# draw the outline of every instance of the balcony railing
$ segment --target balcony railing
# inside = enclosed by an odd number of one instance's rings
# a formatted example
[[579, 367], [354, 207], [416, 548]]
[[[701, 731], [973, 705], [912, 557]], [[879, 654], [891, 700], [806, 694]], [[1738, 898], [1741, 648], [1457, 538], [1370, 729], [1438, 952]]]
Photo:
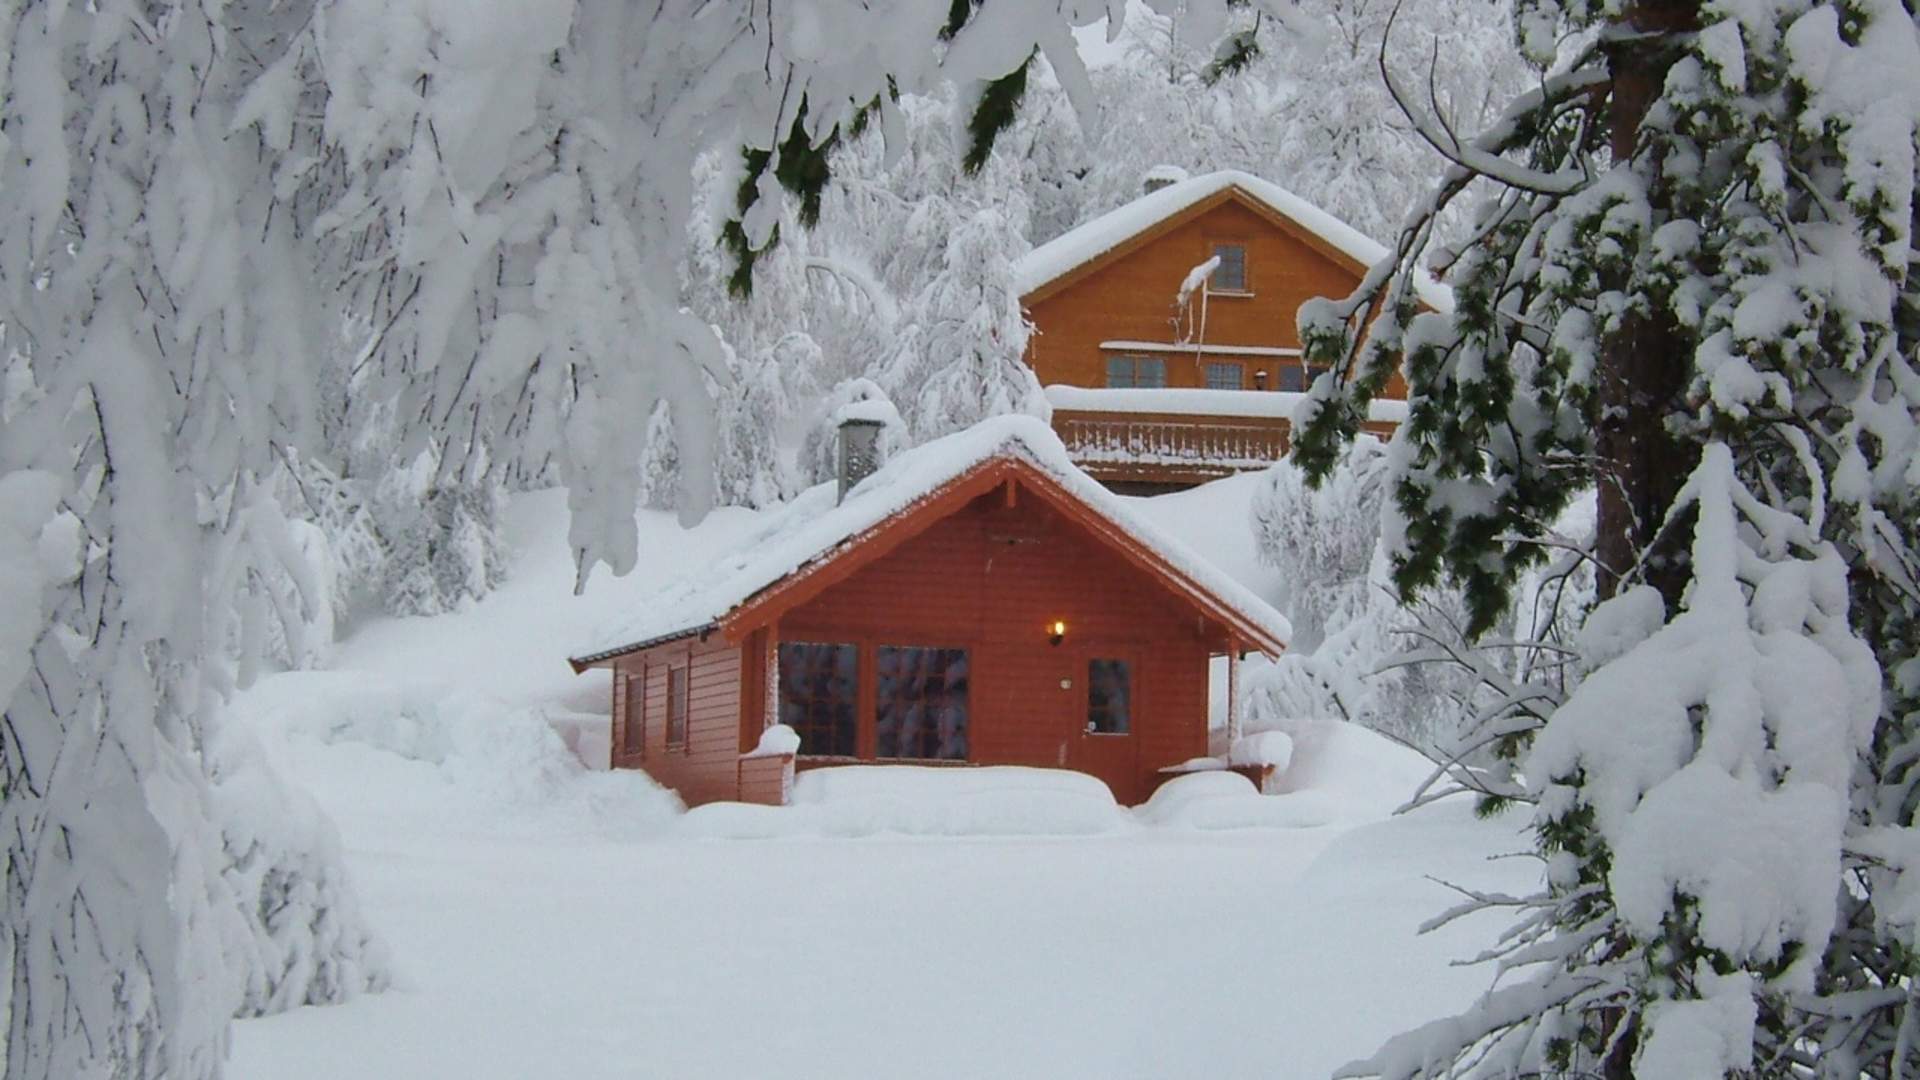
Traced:
[[1100, 480], [1170, 484], [1196, 483], [1236, 473], [1266, 468], [1285, 454], [1288, 444], [1289, 421], [1275, 417], [1212, 417], [1132, 412], [1099, 413], [1055, 409], [1053, 424], [1076, 463]]

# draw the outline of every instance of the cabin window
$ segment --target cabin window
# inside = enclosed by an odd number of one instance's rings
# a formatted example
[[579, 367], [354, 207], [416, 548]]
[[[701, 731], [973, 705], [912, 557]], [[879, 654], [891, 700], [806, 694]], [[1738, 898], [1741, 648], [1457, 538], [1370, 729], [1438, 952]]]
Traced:
[[1165, 360], [1154, 357], [1118, 356], [1107, 358], [1107, 386], [1111, 388], [1162, 388], [1166, 386]]
[[858, 753], [856, 727], [858, 648], [853, 644], [793, 642], [778, 646], [779, 720], [799, 734], [801, 755], [852, 757]]
[[1279, 389], [1285, 391], [1303, 391], [1309, 389], [1311, 381], [1328, 369], [1320, 366], [1311, 367], [1290, 364], [1279, 367]]
[[1236, 362], [1208, 362], [1205, 367], [1205, 384], [1208, 389], [1238, 390], [1243, 388], [1243, 366]]
[[686, 748], [688, 741], [689, 696], [689, 666], [683, 663], [670, 665], [667, 669], [667, 710], [665, 740], [668, 748]]
[[1128, 661], [1112, 659], [1094, 659], [1089, 662], [1087, 732], [1095, 734], [1127, 734], [1130, 730], [1131, 698], [1131, 665]]
[[645, 684], [643, 675], [635, 675], [625, 679], [625, 717], [623, 738], [624, 752], [631, 756], [643, 756], [645, 744]]
[[966, 760], [968, 756], [970, 657], [965, 649], [880, 645], [876, 650], [876, 758]]
[[1212, 256], [1221, 260], [1209, 280], [1212, 291], [1219, 292], [1248, 292], [1246, 256], [1245, 245], [1236, 243], [1217, 243], [1212, 246]]

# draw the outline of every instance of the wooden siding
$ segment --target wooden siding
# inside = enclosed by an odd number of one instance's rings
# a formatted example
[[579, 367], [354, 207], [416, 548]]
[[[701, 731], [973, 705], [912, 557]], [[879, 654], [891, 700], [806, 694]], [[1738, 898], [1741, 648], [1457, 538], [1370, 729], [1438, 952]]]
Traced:
[[[689, 805], [738, 797], [741, 723], [743, 692], [741, 650], [714, 639], [704, 642], [690, 637], [620, 657], [615, 663], [614, 717], [625, 717], [627, 679], [637, 676], [645, 691], [645, 746], [638, 749], [628, 744], [624, 725], [615, 740], [614, 766], [644, 768], [654, 780], [677, 791]], [[670, 747], [665, 743], [668, 670], [678, 665], [688, 668], [688, 720], [686, 745]]]
[[[964, 647], [971, 653], [969, 741], [972, 763], [1089, 767], [1126, 803], [1145, 797], [1157, 768], [1206, 753], [1207, 657], [1224, 646], [1223, 632], [1152, 576], [1034, 498], [998, 488], [780, 617], [782, 640], [855, 642], [861, 646], [860, 749], [863, 758], [873, 755], [872, 653], [880, 643]], [[1137, 661], [1131, 761], [1117, 766], [1112, 739], [1093, 747], [1086, 732], [1086, 662], [1121, 655]], [[1056, 618], [1069, 624], [1066, 642], [1049, 645], [1045, 627]]]
[[[1025, 299], [1033, 329], [1026, 356], [1042, 385], [1106, 386], [1106, 360], [1113, 356], [1150, 356], [1164, 362], [1168, 388], [1204, 388], [1207, 362], [1241, 363], [1247, 393], [1255, 395], [1255, 372], [1266, 371], [1266, 389], [1281, 390], [1281, 367], [1303, 365], [1299, 357], [1148, 352], [1101, 348], [1106, 341], [1174, 342], [1177, 315], [1190, 338], [1210, 347], [1300, 348], [1296, 315], [1301, 304], [1315, 297], [1346, 297], [1365, 271], [1298, 228], [1228, 192], [1174, 219], [1107, 263], [1042, 287]], [[1287, 424], [1224, 417], [1214, 422], [1186, 415], [1180, 422], [1194, 429], [1210, 425], [1233, 429], [1217, 435], [1191, 431], [1168, 461], [1151, 454], [1126, 463], [1075, 453], [1075, 459], [1105, 482], [1196, 483], [1271, 462], [1211, 460], [1197, 469], [1192, 459], [1221, 438], [1238, 445], [1253, 436], [1265, 445], [1273, 436], [1240, 430], [1252, 426], [1278, 428], [1282, 452]], [[1247, 251], [1247, 294], [1211, 294], [1206, 303], [1204, 333], [1198, 323], [1198, 300], [1183, 312], [1175, 303], [1178, 287], [1190, 269], [1209, 258], [1215, 242], [1243, 243]], [[1141, 422], [1140, 416], [1056, 414], [1056, 429], [1072, 444], [1066, 421], [1110, 427]], [[1404, 400], [1405, 382], [1396, 373], [1381, 396]], [[1082, 432], [1083, 442], [1102, 446], [1113, 440]], [[1390, 434], [1393, 424], [1369, 424], [1368, 429]]]

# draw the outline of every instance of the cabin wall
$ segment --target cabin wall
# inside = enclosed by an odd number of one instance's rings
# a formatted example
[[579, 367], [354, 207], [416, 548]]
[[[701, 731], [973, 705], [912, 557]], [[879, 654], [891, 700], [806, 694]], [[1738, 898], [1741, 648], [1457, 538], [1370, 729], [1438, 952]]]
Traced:
[[[1106, 355], [1099, 343], [1111, 340], [1174, 342], [1177, 289], [1190, 270], [1208, 258], [1214, 242], [1238, 242], [1246, 244], [1249, 296], [1214, 294], [1208, 299], [1204, 332], [1190, 325], [1190, 339], [1212, 344], [1298, 349], [1297, 309], [1311, 297], [1345, 297], [1360, 281], [1359, 275], [1299, 236], [1242, 203], [1229, 199], [1152, 239], [1105, 266], [1030, 304], [1027, 311], [1035, 329], [1028, 348], [1028, 360], [1042, 383], [1090, 387], [1106, 386]], [[1145, 353], [1165, 359], [1168, 387], [1203, 387], [1206, 361], [1240, 360], [1246, 366], [1244, 388], [1254, 389], [1253, 371], [1267, 369], [1269, 388], [1279, 388], [1278, 367], [1300, 364], [1298, 357], [1200, 356], [1188, 353]], [[1406, 391], [1397, 374], [1384, 396], [1402, 398]], [[1197, 302], [1187, 320], [1197, 319]]]
[[[1218, 636], [1157, 580], [1021, 488], [1009, 508], [1002, 487], [781, 616], [779, 639], [786, 641], [857, 642], [862, 646], [861, 754], [873, 754], [872, 649], [880, 644], [964, 647], [971, 651], [969, 739], [971, 763], [1082, 767], [1106, 779], [1123, 802], [1145, 797], [1158, 768], [1206, 753], [1208, 633]], [[1086, 662], [1096, 656], [1134, 662], [1133, 734], [1124, 750], [1108, 737], [1086, 736]], [[1065, 642], [1049, 645], [1046, 626], [1057, 618], [1069, 624]], [[1106, 754], [1106, 761], [1089, 766], [1088, 749]]]
[[[691, 637], [620, 657], [615, 663], [613, 685], [613, 767], [644, 769], [654, 780], [677, 791], [689, 805], [739, 797], [743, 690], [742, 649], [724, 644], [716, 637], [703, 642]], [[677, 666], [688, 670], [688, 721], [685, 745], [667, 746], [668, 672]], [[630, 693], [643, 689], [643, 709], [638, 715], [629, 710]]]

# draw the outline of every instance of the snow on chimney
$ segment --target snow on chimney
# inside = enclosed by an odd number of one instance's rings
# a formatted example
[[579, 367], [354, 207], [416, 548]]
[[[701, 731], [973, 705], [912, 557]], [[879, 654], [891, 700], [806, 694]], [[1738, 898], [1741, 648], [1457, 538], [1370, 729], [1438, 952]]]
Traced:
[[843, 501], [849, 491], [879, 467], [879, 436], [885, 425], [882, 413], [888, 408], [884, 402], [874, 402], [872, 410], [860, 408], [867, 402], [858, 402], [843, 408], [838, 429], [838, 488], [837, 501]]
[[1150, 169], [1144, 174], [1142, 184], [1142, 194], [1149, 194], [1168, 186], [1184, 181], [1190, 177], [1187, 171], [1177, 166], [1167, 165], [1159, 165]]

